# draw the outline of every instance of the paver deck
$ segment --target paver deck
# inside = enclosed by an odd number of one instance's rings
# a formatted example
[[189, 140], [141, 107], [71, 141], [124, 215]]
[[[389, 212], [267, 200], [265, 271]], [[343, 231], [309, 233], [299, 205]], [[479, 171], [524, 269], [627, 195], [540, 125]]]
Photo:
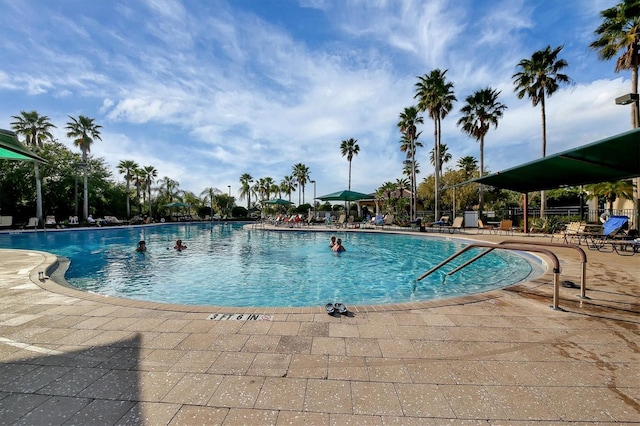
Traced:
[[[552, 289], [550, 272], [532, 282], [472, 297], [437, 302], [355, 307], [351, 316], [328, 316], [322, 308], [251, 309], [175, 306], [123, 300], [83, 293], [37, 277], [57, 260], [53, 255], [36, 251], [0, 250], [0, 424], [183, 425], [286, 425], [561, 424], [565, 423], [616, 424], [640, 424], [640, 257], [587, 251], [587, 299], [577, 299], [578, 289], [560, 287], [560, 310], [551, 310]], [[570, 250], [553, 248], [561, 260], [561, 280], [579, 284], [581, 270], [578, 256]], [[268, 314], [264, 320], [207, 320], [213, 313]], [[499, 241], [508, 237], [491, 235], [470, 236], [485, 241]], [[519, 237], [523, 241], [549, 241], [549, 237]]]

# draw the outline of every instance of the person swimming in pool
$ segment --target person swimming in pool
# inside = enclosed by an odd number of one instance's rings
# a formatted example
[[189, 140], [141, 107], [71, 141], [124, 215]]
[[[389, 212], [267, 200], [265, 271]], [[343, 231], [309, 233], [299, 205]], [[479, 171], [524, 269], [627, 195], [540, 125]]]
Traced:
[[346, 250], [342, 244], [341, 238], [340, 240], [339, 237], [336, 241], [336, 243], [332, 248], [333, 251], [338, 253], [345, 252]]
[[176, 241], [176, 245], [174, 247], [175, 250], [181, 251], [187, 248], [187, 246], [183, 244], [181, 239], [179, 239]]
[[146, 243], [144, 240], [140, 240], [138, 244], [136, 250], [136, 252], [146, 252], [147, 248], [146, 247]]
[[333, 235], [330, 239], [329, 247], [332, 248], [336, 245], [336, 237], [334, 236]]

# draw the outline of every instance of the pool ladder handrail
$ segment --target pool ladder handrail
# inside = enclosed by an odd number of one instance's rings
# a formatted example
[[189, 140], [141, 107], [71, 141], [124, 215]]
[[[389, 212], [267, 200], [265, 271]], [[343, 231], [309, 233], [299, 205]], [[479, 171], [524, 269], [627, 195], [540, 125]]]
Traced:
[[[524, 242], [517, 240], [505, 240], [496, 244], [498, 245], [511, 244], [519, 244], [543, 246], [553, 247], [568, 248], [577, 251], [581, 259], [581, 278], [579, 298], [586, 299], [586, 271], [587, 257], [585, 251], [579, 246], [575, 244], [560, 243], [533, 241]], [[492, 251], [491, 249], [479, 254], [473, 258], [446, 274], [449, 276]]]
[[[483, 254], [485, 254], [493, 250], [498, 249], [517, 251], [521, 251], [536, 252], [544, 254], [549, 257], [553, 265], [553, 303], [551, 308], [555, 310], [560, 310], [559, 303], [559, 280], [560, 266], [558, 257], [554, 253], [547, 249], [537, 247], [533, 244], [522, 243], [519, 246], [511, 245], [506, 246], [486, 243], [473, 243], [460, 250], [434, 267], [415, 280], [420, 281], [429, 275], [459, 256], [474, 248], [488, 248], [489, 250]], [[460, 267], [455, 269], [458, 270], [462, 268]]]

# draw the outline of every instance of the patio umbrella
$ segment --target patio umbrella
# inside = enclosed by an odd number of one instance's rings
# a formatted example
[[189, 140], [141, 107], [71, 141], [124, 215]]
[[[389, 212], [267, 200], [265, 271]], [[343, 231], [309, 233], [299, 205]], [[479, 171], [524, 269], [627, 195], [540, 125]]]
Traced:
[[189, 207], [189, 204], [187, 204], [180, 202], [171, 202], [173, 203], [169, 203], [162, 206], [165, 207], [170, 208], [175, 207]]
[[264, 200], [264, 204], [277, 205], [288, 205], [293, 204], [292, 202], [283, 199], [277, 198], [278, 199], [273, 199], [265, 201]]
[[371, 195], [354, 191], [345, 190], [340, 191], [317, 197], [317, 199], [324, 201], [356, 201], [358, 200], [372, 198]]
[[36, 155], [18, 141], [15, 133], [11, 131], [0, 129], [0, 159], [7, 159], [29, 161], [39, 161], [47, 164], [47, 161]]

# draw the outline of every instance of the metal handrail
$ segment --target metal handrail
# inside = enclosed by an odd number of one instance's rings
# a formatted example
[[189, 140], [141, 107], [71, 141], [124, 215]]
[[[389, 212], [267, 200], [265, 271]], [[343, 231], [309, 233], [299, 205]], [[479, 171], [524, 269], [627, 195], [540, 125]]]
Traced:
[[541, 248], [528, 246], [524, 245], [520, 246], [499, 246], [494, 244], [482, 243], [473, 243], [460, 250], [434, 267], [415, 280], [420, 281], [455, 258], [474, 248], [488, 248], [492, 250], [497, 248], [505, 250], [537, 252], [547, 255], [551, 260], [553, 264], [553, 305], [550, 307], [555, 310], [559, 310], [559, 281], [560, 265], [559, 260], [555, 254], [549, 250]]
[[[519, 244], [543, 246], [567, 248], [573, 249], [577, 251], [581, 258], [581, 275], [580, 294], [578, 297], [585, 299], [586, 297], [586, 269], [587, 259], [585, 251], [579, 246], [574, 244], [556, 243], [550, 243], [533, 241], [529, 242], [524, 242], [516, 240], [505, 240], [496, 244], [498, 245], [509, 244]], [[492, 249], [491, 249], [479, 254], [473, 258], [446, 274], [449, 276], [492, 251]]]

